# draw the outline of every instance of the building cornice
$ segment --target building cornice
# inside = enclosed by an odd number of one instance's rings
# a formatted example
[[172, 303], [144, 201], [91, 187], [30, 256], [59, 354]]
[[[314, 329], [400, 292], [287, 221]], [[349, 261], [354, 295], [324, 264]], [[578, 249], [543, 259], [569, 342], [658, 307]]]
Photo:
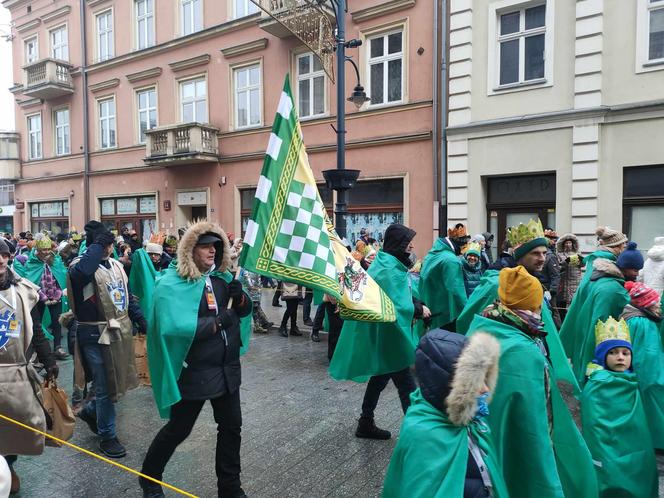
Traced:
[[41, 19], [37, 18], [17, 26], [16, 25], [15, 30], [19, 33], [24, 33], [34, 28], [35, 28], [41, 24]]
[[96, 7], [96, 6], [108, 1], [109, 0], [86, 0], [87, 6], [90, 7]]
[[402, 10], [413, 7], [416, 3], [416, 0], [390, 0], [380, 4], [363, 9], [351, 12], [352, 19], [355, 23], [373, 19]]
[[30, 99], [19, 101], [17, 101], [17, 104], [22, 108], [28, 108], [43, 104], [42, 103], [42, 100], [38, 98], [32, 98], [34, 99]]
[[139, 60], [159, 54], [175, 48], [179, 48], [185, 46], [204, 40], [241, 29], [251, 25], [255, 25], [261, 14], [258, 12], [251, 15], [229, 21], [186, 36], [177, 38], [142, 50], [128, 53], [105, 61], [90, 65], [86, 70], [88, 73], [92, 73], [126, 63], [126, 62]]
[[261, 38], [256, 40], [246, 43], [235, 45], [230, 47], [224, 48], [220, 50], [225, 57], [228, 58], [239, 56], [266, 48], [268, 44], [268, 38]]
[[15, 84], [7, 89], [11, 92], [10, 93], [14, 94], [21, 93], [23, 89], [23, 84]]
[[148, 69], [141, 71], [125, 75], [127, 79], [131, 84], [132, 83], [146, 79], [159, 77], [162, 73], [162, 67], [153, 67], [155, 68]]
[[94, 93], [112, 88], [114, 88], [118, 86], [120, 82], [120, 78], [115, 78], [104, 81], [94, 84], [88, 86], [89, 90]]
[[211, 58], [210, 54], [204, 54], [198, 56], [174, 62], [168, 64], [173, 72], [177, 72], [197, 66], [206, 65], [210, 62]]
[[2, 3], [3, 6], [8, 9], [11, 9], [24, 3], [26, 3], [30, 0], [4, 0]]
[[41, 16], [41, 22], [47, 23], [65, 15], [69, 14], [71, 10], [71, 6], [64, 6], [60, 8], [48, 13]]

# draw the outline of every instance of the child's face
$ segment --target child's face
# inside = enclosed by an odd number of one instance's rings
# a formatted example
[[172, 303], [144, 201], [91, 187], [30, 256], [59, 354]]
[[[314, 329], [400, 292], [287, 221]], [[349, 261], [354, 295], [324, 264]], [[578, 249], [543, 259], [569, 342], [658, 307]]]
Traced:
[[623, 347], [616, 347], [608, 351], [606, 358], [606, 366], [608, 370], [619, 372], [624, 372], [631, 368], [632, 354], [630, 349]]

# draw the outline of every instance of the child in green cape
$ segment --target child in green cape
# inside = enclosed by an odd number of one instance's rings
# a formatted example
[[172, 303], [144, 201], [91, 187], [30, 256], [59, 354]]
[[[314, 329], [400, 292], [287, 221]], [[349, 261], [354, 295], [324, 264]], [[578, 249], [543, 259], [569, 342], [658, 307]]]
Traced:
[[383, 498], [489, 498], [504, 498], [508, 496], [490, 439], [490, 429], [483, 419], [488, 413], [489, 395], [496, 386], [500, 348], [497, 340], [488, 334], [478, 333], [469, 339], [462, 335], [435, 328], [420, 340], [416, 353], [415, 367], [421, 386], [411, 396], [411, 403], [403, 422], [398, 443], [391, 458], [384, 484]]
[[588, 379], [581, 397], [581, 417], [583, 434], [593, 458], [597, 476], [600, 498], [655, 498], [658, 494], [658, 480], [655, 456], [635, 374], [632, 371], [632, 347], [628, 325], [624, 320], [616, 321], [612, 316], [606, 322], [598, 321], [595, 330], [596, 344], [594, 361], [587, 366]]

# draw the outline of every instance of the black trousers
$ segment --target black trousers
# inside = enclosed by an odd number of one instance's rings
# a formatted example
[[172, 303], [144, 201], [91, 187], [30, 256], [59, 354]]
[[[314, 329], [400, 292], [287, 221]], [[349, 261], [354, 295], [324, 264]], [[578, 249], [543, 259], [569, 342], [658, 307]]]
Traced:
[[[54, 349], [61, 346], [62, 335], [61, 326], [59, 322], [59, 318], [62, 310], [62, 303], [58, 302], [52, 305], [46, 306], [45, 302], [40, 300], [37, 304], [37, 308], [38, 312], [43, 319], [45, 315], [46, 308], [47, 308], [51, 318], [51, 328], [54, 339]], [[70, 353], [74, 352], [71, 349]], [[68, 345], [69, 347], [69, 340]]]
[[282, 282], [278, 281], [277, 287], [273, 296], [272, 301], [272, 305], [274, 306], [278, 306], [281, 295], [282, 287]]
[[325, 301], [318, 306], [314, 317], [313, 322], [312, 332], [318, 332], [323, 329], [323, 324], [326, 310]]
[[[217, 437], [215, 461], [215, 466], [218, 483], [218, 492], [220, 497], [237, 495], [241, 489], [240, 476], [241, 469], [240, 460], [241, 432], [242, 420], [239, 389], [232, 393], [210, 400], [214, 413], [214, 419], [217, 424]], [[178, 445], [184, 441], [189, 435], [205, 402], [204, 400], [196, 401], [182, 400], [171, 407], [171, 417], [169, 421], [158, 433], [152, 443], [145, 457], [142, 468], [142, 473], [161, 480], [164, 469]]]
[[343, 319], [341, 319], [340, 314], [335, 312], [337, 305], [329, 302], [325, 302], [320, 306], [324, 307], [327, 314], [330, 328], [328, 336], [328, 360], [331, 360], [335, 350], [343, 325]]
[[292, 298], [285, 300], [286, 305], [286, 309], [284, 312], [281, 324], [282, 327], [286, 327], [289, 319], [291, 320], [291, 324], [290, 329], [293, 330], [297, 327], [297, 322], [298, 298]]
[[368, 383], [365, 393], [362, 405], [362, 417], [369, 418], [373, 418], [376, 407], [381, 393], [385, 388], [391, 379], [397, 388], [404, 414], [410, 405], [410, 395], [417, 387], [409, 368], [399, 371], [371, 377]]
[[313, 298], [313, 290], [309, 289], [310, 288], [305, 288], [305, 295], [303, 301], [303, 320], [311, 319], [311, 309]]

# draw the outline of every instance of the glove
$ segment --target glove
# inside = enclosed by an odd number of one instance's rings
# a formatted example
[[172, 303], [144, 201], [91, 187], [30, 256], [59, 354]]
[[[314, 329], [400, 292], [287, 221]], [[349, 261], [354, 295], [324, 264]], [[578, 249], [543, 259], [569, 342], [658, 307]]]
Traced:
[[142, 318], [136, 322], [139, 334], [146, 334], [148, 329], [148, 325], [146, 319]]
[[231, 309], [229, 310], [222, 310], [216, 318], [216, 324], [218, 330], [225, 330], [229, 328], [234, 324], [236, 320], [236, 316], [234, 311]]
[[58, 365], [54, 361], [53, 365], [48, 368], [47, 369], [47, 379], [52, 380], [57, 379], [57, 378], [59, 374], [59, 369]]
[[233, 279], [228, 285], [228, 290], [230, 298], [239, 299], [243, 296], [243, 290], [241, 282], [235, 279]]
[[113, 234], [109, 232], [103, 232], [99, 234], [98, 234], [94, 240], [94, 243], [99, 244], [103, 247], [107, 247], [109, 245], [113, 244], [115, 240]]

